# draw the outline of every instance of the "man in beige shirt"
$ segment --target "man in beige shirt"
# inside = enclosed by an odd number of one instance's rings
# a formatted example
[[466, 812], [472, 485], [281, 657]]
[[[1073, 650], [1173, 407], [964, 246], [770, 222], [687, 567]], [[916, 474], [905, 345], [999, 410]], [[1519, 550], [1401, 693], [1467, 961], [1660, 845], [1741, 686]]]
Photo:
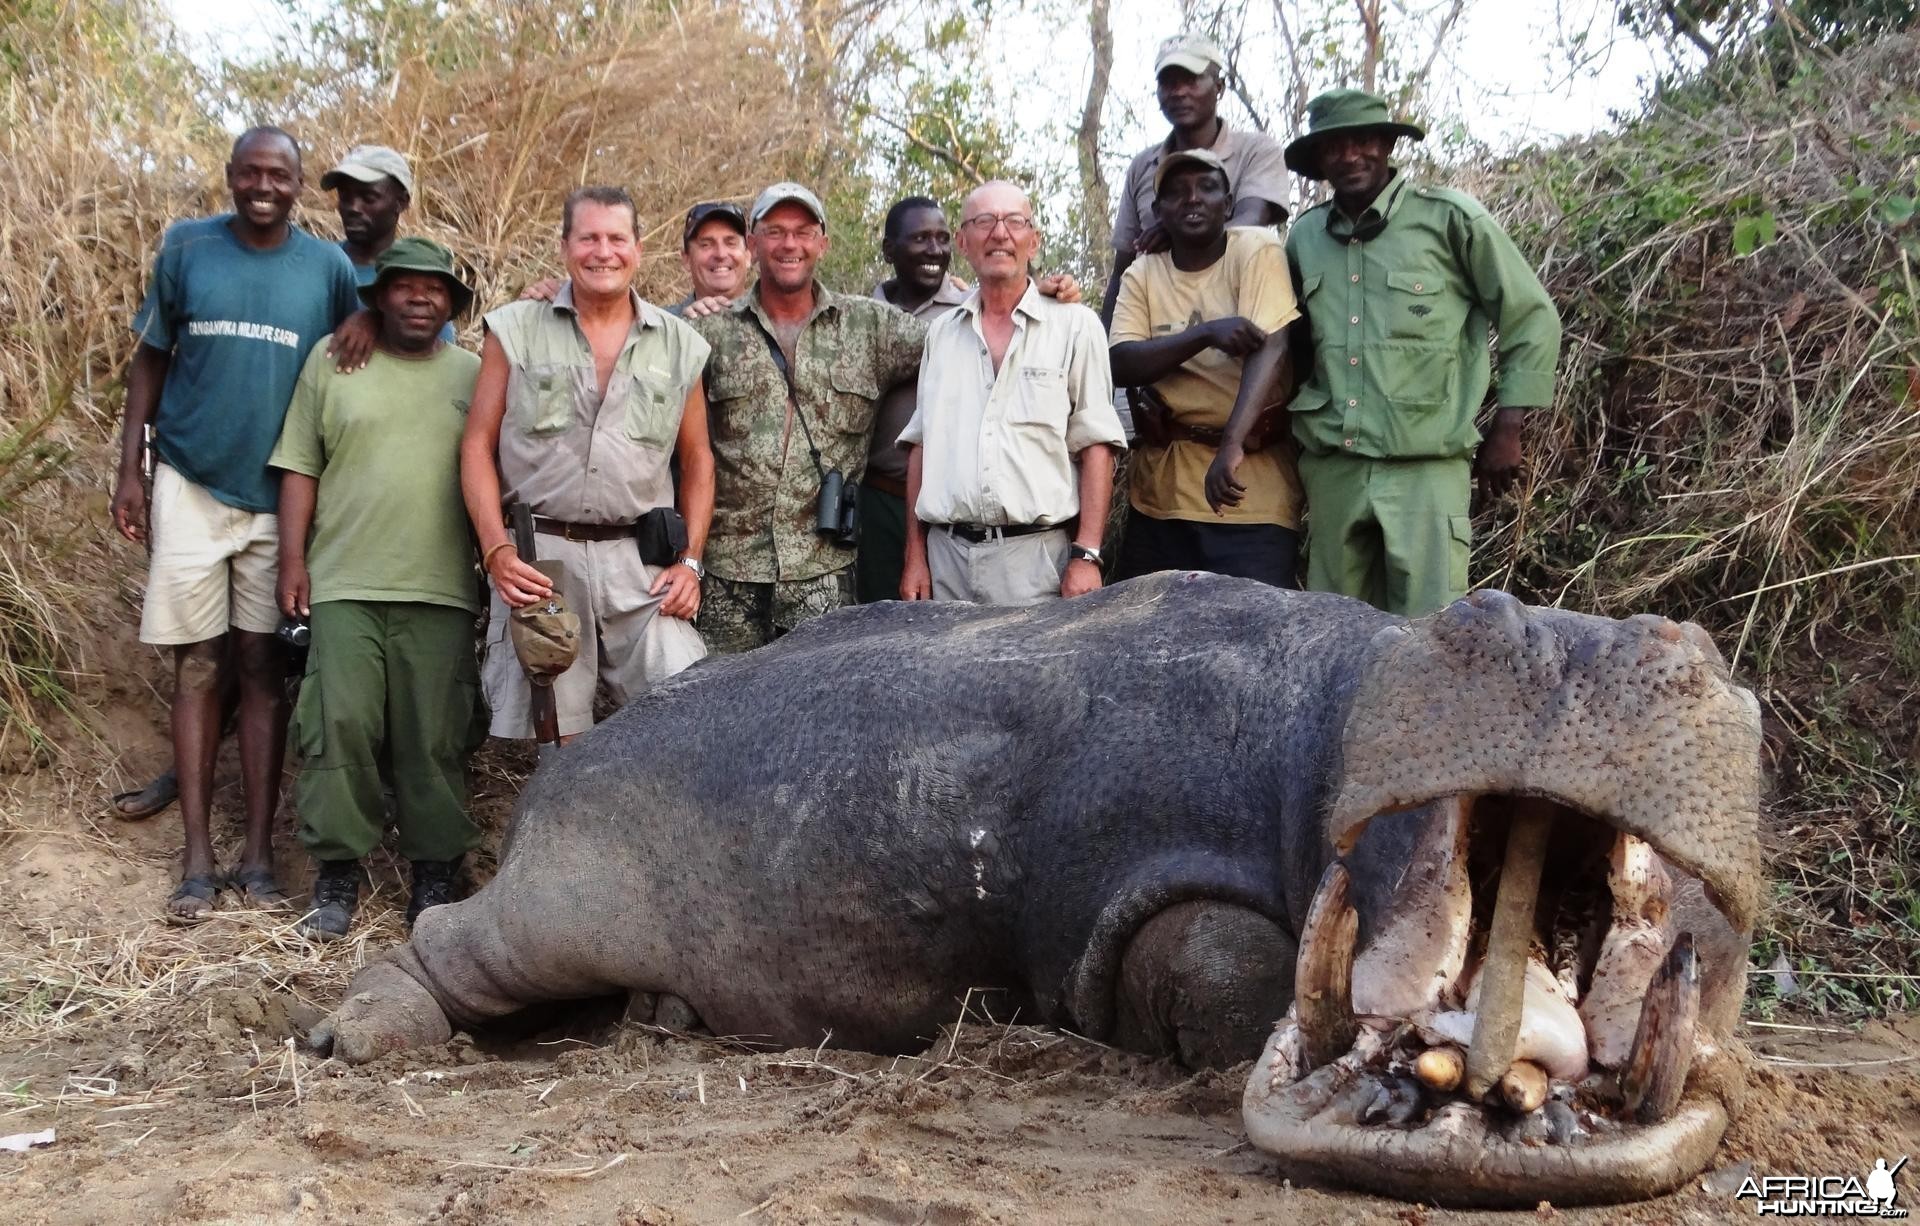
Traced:
[[[634, 204], [623, 188], [578, 188], [566, 200], [561, 244], [568, 275], [551, 302], [522, 300], [487, 314], [488, 332], [461, 449], [461, 487], [494, 595], [482, 676], [496, 737], [530, 737], [530, 689], [508, 637], [508, 609], [535, 605], [553, 592], [546, 577], [518, 555], [501, 515], [502, 495], [530, 505], [540, 556], [565, 563], [564, 598], [584, 622], [578, 658], [552, 682], [562, 742], [590, 727], [596, 684], [604, 681], [618, 702], [705, 656], [692, 622], [700, 607], [701, 557], [712, 517], [715, 469], [700, 378], [709, 350], [695, 330], [639, 297], [632, 287], [639, 251]], [[679, 502], [688, 545], [679, 558], [642, 559], [635, 525], [651, 512], [676, 506], [669, 457], [680, 462]]]
[[1100, 588], [1100, 549], [1112, 488], [1114, 452], [1126, 444], [1115, 408], [1104, 331], [1097, 316], [1083, 306], [1059, 304], [1040, 295], [1027, 270], [1041, 243], [1026, 195], [1012, 183], [990, 182], [970, 193], [962, 209], [959, 244], [980, 282], [963, 303], [930, 327], [921, 366], [918, 405], [899, 441], [909, 452], [907, 548], [900, 596], [1023, 605]]

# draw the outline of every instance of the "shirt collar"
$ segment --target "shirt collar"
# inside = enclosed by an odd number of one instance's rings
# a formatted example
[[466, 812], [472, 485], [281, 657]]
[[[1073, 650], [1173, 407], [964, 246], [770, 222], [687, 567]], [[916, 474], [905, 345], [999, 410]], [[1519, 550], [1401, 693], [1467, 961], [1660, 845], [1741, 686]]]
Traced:
[[[950, 277], [943, 277], [939, 287], [932, 296], [920, 305], [912, 314], [918, 315], [935, 306], [950, 307], [959, 305], [966, 301], [969, 290], [956, 287]], [[877, 300], [891, 304], [884, 290], [884, 281], [875, 284], [871, 295]]]
[[[657, 307], [643, 299], [636, 289], [629, 287], [629, 299], [634, 308], [636, 325], [642, 328], [659, 327], [662, 323], [662, 313]], [[578, 312], [574, 301], [573, 284], [570, 278], [564, 282], [549, 304], [551, 309], [577, 316]]]
[[1340, 208], [1337, 202], [1330, 202], [1326, 224], [1328, 232], [1333, 238], [1342, 241], [1354, 239], [1364, 242], [1378, 236], [1389, 224], [1405, 194], [1407, 177], [1395, 168], [1389, 182], [1358, 219], [1349, 219]]
[[[731, 303], [728, 310], [737, 315], [752, 315], [771, 333], [773, 329], [772, 321], [766, 314], [761, 301], [761, 282], [757, 277], [749, 291]], [[803, 329], [829, 310], [837, 310], [842, 296], [832, 292], [816, 278], [812, 283], [814, 299], [814, 308], [802, 325]]]
[[[1025, 291], [1014, 307], [1013, 314], [1036, 320], [1041, 314], [1043, 296], [1038, 289], [1038, 281], [1029, 274]], [[981, 313], [981, 289], [977, 285], [956, 304], [977, 322]]]
[[[1224, 160], [1232, 156], [1233, 142], [1230, 126], [1223, 117], [1217, 117], [1219, 126], [1214, 142], [1207, 148]], [[1168, 135], [1161, 144], [1162, 156], [1174, 152], [1176, 131], [1170, 130]]]

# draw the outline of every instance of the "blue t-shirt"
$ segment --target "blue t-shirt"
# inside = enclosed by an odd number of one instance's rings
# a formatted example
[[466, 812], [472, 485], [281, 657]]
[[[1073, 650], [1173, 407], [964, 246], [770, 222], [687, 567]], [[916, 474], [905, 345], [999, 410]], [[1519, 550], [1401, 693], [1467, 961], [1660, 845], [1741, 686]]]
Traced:
[[144, 300], [131, 325], [142, 343], [172, 354], [154, 423], [157, 456], [225, 504], [256, 513], [277, 510], [278, 475], [267, 467], [307, 352], [359, 306], [352, 264], [339, 247], [291, 226], [286, 240], [271, 250], [248, 249], [232, 232], [229, 214], [179, 222], [168, 228]]
[[[361, 264], [352, 264], [358, 287], [364, 287], [373, 283], [377, 273], [377, 265], [373, 263]], [[443, 328], [440, 334], [440, 339], [451, 346], [457, 344], [457, 335], [450, 320]]]

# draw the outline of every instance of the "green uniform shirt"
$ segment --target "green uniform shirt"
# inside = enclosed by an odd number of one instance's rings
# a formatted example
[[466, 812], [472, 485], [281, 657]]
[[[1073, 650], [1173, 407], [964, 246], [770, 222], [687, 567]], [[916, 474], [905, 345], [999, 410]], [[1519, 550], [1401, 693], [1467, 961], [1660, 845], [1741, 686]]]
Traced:
[[364, 369], [346, 376], [337, 372], [324, 340], [313, 348], [301, 373], [270, 466], [317, 478], [318, 488], [308, 551], [312, 603], [347, 600], [430, 603], [479, 612], [472, 541], [459, 483], [459, 446], [480, 363], [476, 354], [444, 345], [428, 359], [404, 359], [377, 349]]
[[1560, 337], [1558, 312], [1528, 263], [1484, 206], [1462, 192], [1411, 184], [1399, 172], [1356, 223], [1327, 201], [1302, 215], [1288, 234], [1287, 253], [1300, 285], [1300, 305], [1310, 325], [1314, 349], [1313, 369], [1290, 405], [1295, 436], [1309, 453], [1354, 455], [1382, 459], [1466, 457], [1480, 441], [1474, 421], [1490, 385], [1489, 327], [1498, 331], [1500, 406], [1522, 408], [1550, 405]]
[[[716, 471], [715, 509], [704, 562], [713, 575], [739, 582], [775, 582], [812, 578], [851, 566], [855, 556], [814, 531], [822, 471], [838, 470], [849, 485], [863, 476], [877, 402], [890, 387], [916, 378], [928, 325], [880, 300], [834, 293], [815, 282], [815, 310], [801, 330], [791, 365], [798, 413], [789, 417], [787, 385], [768, 348], [774, 332], [759, 302], [758, 285], [723, 311], [694, 322], [712, 350], [705, 377]], [[808, 454], [808, 434], [820, 452], [819, 471]]]

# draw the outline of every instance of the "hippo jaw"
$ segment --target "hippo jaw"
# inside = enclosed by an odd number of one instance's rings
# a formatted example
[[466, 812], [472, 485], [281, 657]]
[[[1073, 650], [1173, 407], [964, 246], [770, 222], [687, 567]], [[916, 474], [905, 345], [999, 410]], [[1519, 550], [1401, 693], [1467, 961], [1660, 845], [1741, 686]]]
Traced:
[[1340, 787], [1328, 820], [1336, 855], [1349, 857], [1372, 822], [1417, 822], [1411, 859], [1383, 912], [1371, 914], [1363, 949], [1346, 859], [1330, 864], [1301, 932], [1294, 1005], [1254, 1067], [1242, 1106], [1249, 1139], [1291, 1173], [1438, 1204], [1500, 1206], [1618, 1202], [1670, 1192], [1708, 1164], [1737, 1101], [1737, 1046], [1729, 1037], [1744, 985], [1746, 938], [1758, 896], [1758, 705], [1734, 684], [1703, 632], [1649, 617], [1618, 622], [1526, 606], [1483, 592], [1421, 622], [1382, 631], [1343, 730]]

